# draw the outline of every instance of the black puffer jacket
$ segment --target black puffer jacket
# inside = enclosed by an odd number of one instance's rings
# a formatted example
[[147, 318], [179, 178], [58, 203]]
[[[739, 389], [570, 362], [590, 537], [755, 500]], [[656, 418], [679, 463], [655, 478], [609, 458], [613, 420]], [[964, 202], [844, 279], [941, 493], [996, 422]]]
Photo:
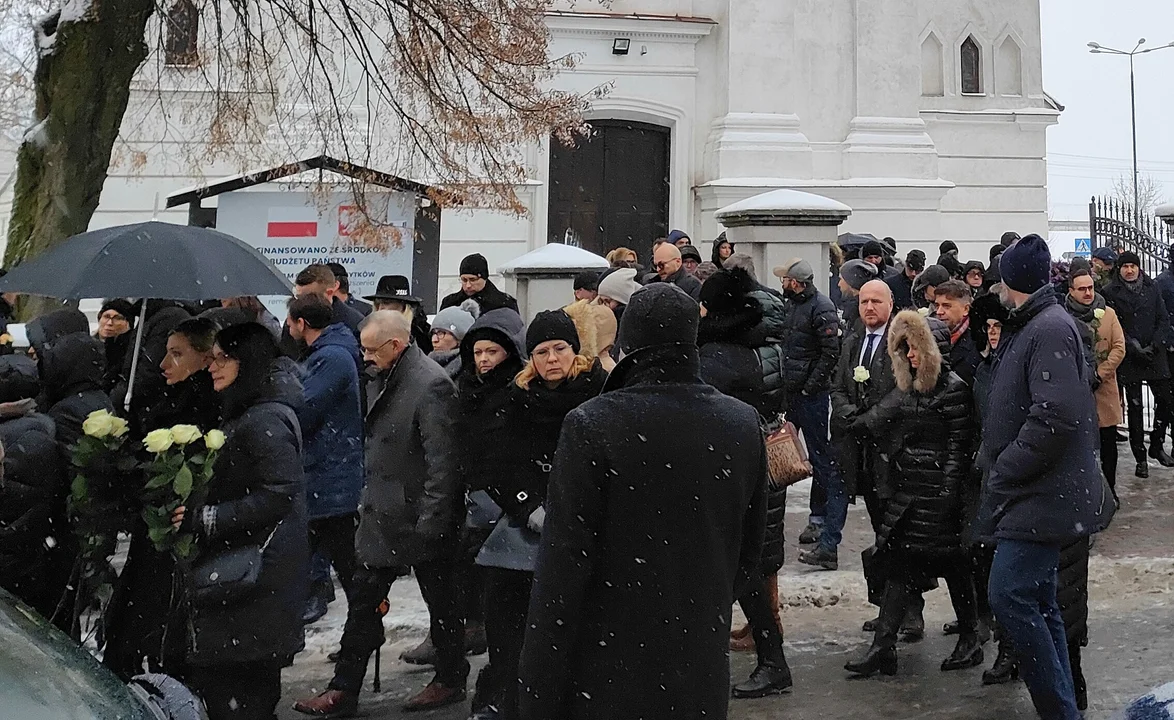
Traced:
[[1116, 371], [1119, 384], [1127, 385], [1144, 381], [1167, 379], [1170, 375], [1166, 347], [1167, 339], [1171, 333], [1170, 317], [1159, 287], [1149, 276], [1141, 275], [1137, 281], [1138, 285], [1131, 288], [1117, 272], [1111, 282], [1104, 287], [1103, 294], [1107, 303], [1117, 312], [1126, 340], [1126, 356]]
[[459, 290], [444, 297], [441, 302], [440, 309], [459, 306], [465, 301], [469, 299], [476, 301], [483, 314], [496, 309], [508, 309], [518, 313], [518, 307], [516, 299], [496, 287], [492, 281], [486, 280], [485, 287], [479, 292], [471, 296], [465, 294], [463, 290]]
[[303, 647], [302, 613], [305, 603], [309, 566], [308, 533], [302, 456], [302, 442], [296, 412], [302, 401], [302, 389], [293, 364], [283, 358], [276, 364], [259, 398], [227, 418], [223, 428], [228, 438], [216, 462], [205, 507], [199, 514], [197, 570], [208, 558], [240, 547], [268, 543], [257, 587], [248, 594], [222, 603], [196, 604], [193, 612], [194, 644], [186, 660], [197, 666], [288, 659]]
[[1088, 585], [1090, 548], [1088, 538], [1081, 538], [1061, 549], [1057, 580], [1057, 600], [1064, 621], [1068, 645], [1084, 646], [1088, 644], [1088, 604], [1089, 594]]
[[827, 391], [830, 387], [830, 381], [840, 353], [840, 331], [838, 314], [832, 302], [812, 285], [808, 285], [804, 291], [790, 298], [791, 303], [785, 321], [782, 326], [783, 374], [786, 390], [793, 394], [805, 393], [812, 395]]
[[[940, 324], [942, 338], [936, 338], [926, 320], [913, 311], [903, 311], [893, 321], [888, 334], [888, 348], [898, 388], [862, 417], [873, 436], [886, 439], [893, 495], [885, 509], [885, 515], [878, 538], [878, 547], [894, 547], [920, 555], [938, 557], [953, 555], [962, 551], [964, 489], [968, 479], [973, 430], [971, 397], [968, 388], [957, 375], [951, 373], [939, 347], [940, 340], [948, 345], [948, 331]], [[905, 354], [911, 346], [920, 352], [920, 367], [914, 372]]]
[[[166, 394], [167, 386], [160, 365], [166, 353], [167, 340], [174, 328], [192, 316], [187, 309], [173, 302], [160, 300], [149, 300], [141, 345], [138, 355], [129, 421], [132, 437], [141, 437], [146, 433], [140, 421], [156, 412], [155, 405], [159, 403], [167, 403]], [[121, 413], [128, 388], [127, 382], [131, 375], [131, 367], [135, 354], [131, 348], [125, 354], [120, 375], [121, 380], [110, 392], [112, 401]]]
[[51, 616], [64, 591], [71, 566], [70, 559], [59, 543], [46, 544], [46, 538], [68, 537], [70, 531], [64, 513], [69, 484], [66, 464], [57, 449], [53, 422], [48, 416], [35, 412], [35, 406], [19, 402], [37, 395], [36, 365], [28, 357], [12, 355], [0, 358], [0, 442], [4, 447], [3, 475], [0, 485], [0, 584], [47, 618]]
[[[102, 343], [85, 332], [75, 332], [55, 337], [50, 331], [45, 342], [34, 342], [43, 390], [44, 409], [54, 422], [60, 451], [68, 463], [72, 447], [83, 434], [82, 424], [89, 414], [97, 410], [113, 411], [113, 406], [101, 386], [105, 369], [105, 351]], [[42, 319], [48, 321], [59, 313], [53, 313]]]

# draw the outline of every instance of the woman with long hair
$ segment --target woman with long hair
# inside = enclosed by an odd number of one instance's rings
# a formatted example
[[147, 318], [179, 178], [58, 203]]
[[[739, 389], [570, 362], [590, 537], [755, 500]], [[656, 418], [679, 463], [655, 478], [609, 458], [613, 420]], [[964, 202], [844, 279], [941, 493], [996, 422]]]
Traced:
[[529, 358], [510, 386], [510, 403], [505, 410], [500, 444], [506, 461], [494, 473], [483, 476], [484, 489], [504, 513], [475, 562], [486, 569], [486, 631], [491, 661], [486, 672], [478, 681], [478, 692], [488, 703], [488, 708], [474, 708], [474, 718], [514, 720], [518, 715], [518, 671], [535, 568], [535, 558], [545, 515], [546, 489], [565, 415], [600, 392], [607, 375], [596, 361], [582, 355], [579, 334], [573, 321], [563, 309], [539, 313], [527, 328], [525, 346]]
[[945, 577], [959, 624], [959, 638], [953, 653], [941, 665], [943, 672], [973, 667], [983, 662], [974, 583], [964, 545], [963, 505], [973, 443], [972, 404], [969, 388], [950, 368], [942, 347], [949, 348], [949, 331], [943, 322], [930, 321], [913, 311], [903, 311], [891, 322], [887, 343], [897, 389], [855, 422], [863, 423], [873, 437], [885, 439], [893, 495], [886, 505], [876, 543], [879, 558], [889, 570], [873, 644], [861, 660], [845, 664], [849, 672], [864, 675], [897, 673], [896, 638], [907, 608], [926, 578]]
[[723, 232], [714, 240], [711, 258], [711, 262], [719, 269], [724, 268], [724, 263], [729, 257], [735, 253], [735, 245], [727, 239], [725, 232]]
[[[199, 554], [192, 580], [195, 591], [192, 618], [194, 632], [183, 679], [206, 703], [211, 720], [272, 719], [281, 693], [281, 670], [303, 646], [302, 614], [307, 590], [308, 566], [308, 537], [301, 437], [296, 411], [302, 400], [302, 390], [292, 362], [281, 357], [274, 335], [261, 324], [247, 323], [220, 330], [213, 348], [210, 368], [213, 385], [222, 402], [226, 441], [215, 463], [204, 506], [193, 509], [186, 521], [194, 527]], [[227, 588], [215, 600], [201, 601], [198, 585], [234, 554], [259, 550], [263, 559], [258, 577], [249, 587]], [[181, 510], [174, 519], [183, 520], [187, 510]]]
[[[151, 672], [179, 673], [186, 650], [185, 631], [190, 610], [183, 600], [182, 579], [176, 577], [177, 566], [170, 552], [157, 550], [149, 539], [145, 523], [136, 520], [126, 562], [120, 575], [106, 615], [106, 646], [102, 661], [126, 680], [144, 671], [144, 664]], [[179, 323], [168, 336], [165, 355], [159, 366], [167, 384], [156, 403], [142, 408], [137, 425], [143, 433], [180, 424], [195, 425], [205, 432], [219, 426], [219, 402], [213, 389], [209, 368], [217, 329], [208, 319], [190, 318]], [[167, 593], [166, 588], [177, 588], [179, 592]]]

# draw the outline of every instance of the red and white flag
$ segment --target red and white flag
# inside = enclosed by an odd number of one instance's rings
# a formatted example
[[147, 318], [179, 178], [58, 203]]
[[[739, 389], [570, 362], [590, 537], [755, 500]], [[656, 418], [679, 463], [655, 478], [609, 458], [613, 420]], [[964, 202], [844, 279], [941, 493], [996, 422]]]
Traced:
[[310, 207], [275, 207], [268, 210], [267, 238], [313, 238], [318, 236], [318, 223], [319, 217], [316, 208]]

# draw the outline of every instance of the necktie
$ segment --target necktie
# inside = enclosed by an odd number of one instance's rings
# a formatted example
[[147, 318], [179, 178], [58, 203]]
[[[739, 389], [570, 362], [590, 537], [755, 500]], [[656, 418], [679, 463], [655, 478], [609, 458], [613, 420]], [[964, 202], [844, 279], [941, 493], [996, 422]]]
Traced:
[[871, 365], [875, 344], [877, 337], [874, 333], [869, 333], [867, 337], [867, 342], [864, 354], [862, 358], [862, 365], [866, 366], [866, 367]]

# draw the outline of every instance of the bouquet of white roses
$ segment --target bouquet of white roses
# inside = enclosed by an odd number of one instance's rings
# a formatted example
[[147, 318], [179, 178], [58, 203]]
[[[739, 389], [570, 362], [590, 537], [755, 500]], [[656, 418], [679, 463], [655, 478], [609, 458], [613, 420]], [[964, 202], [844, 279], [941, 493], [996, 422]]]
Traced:
[[212, 430], [204, 434], [194, 425], [177, 425], [152, 431], [144, 437], [143, 446], [155, 457], [145, 465], [146, 481], [141, 496], [143, 503], [142, 517], [147, 526], [149, 538], [159, 551], [169, 550], [180, 560], [186, 559], [192, 554], [194, 538], [190, 533], [172, 525], [172, 516], [180, 506], [194, 507], [202, 504], [211, 477], [216, 456], [225, 443], [225, 434], [219, 430]]
[[126, 421], [105, 410], [98, 410], [89, 414], [82, 425], [83, 435], [71, 448], [71, 462], [75, 473], [71, 483], [68, 507], [75, 531], [81, 543], [81, 557], [88, 561], [104, 560], [113, 550], [124, 500], [120, 479], [135, 470], [136, 460], [124, 447], [128, 425]]

